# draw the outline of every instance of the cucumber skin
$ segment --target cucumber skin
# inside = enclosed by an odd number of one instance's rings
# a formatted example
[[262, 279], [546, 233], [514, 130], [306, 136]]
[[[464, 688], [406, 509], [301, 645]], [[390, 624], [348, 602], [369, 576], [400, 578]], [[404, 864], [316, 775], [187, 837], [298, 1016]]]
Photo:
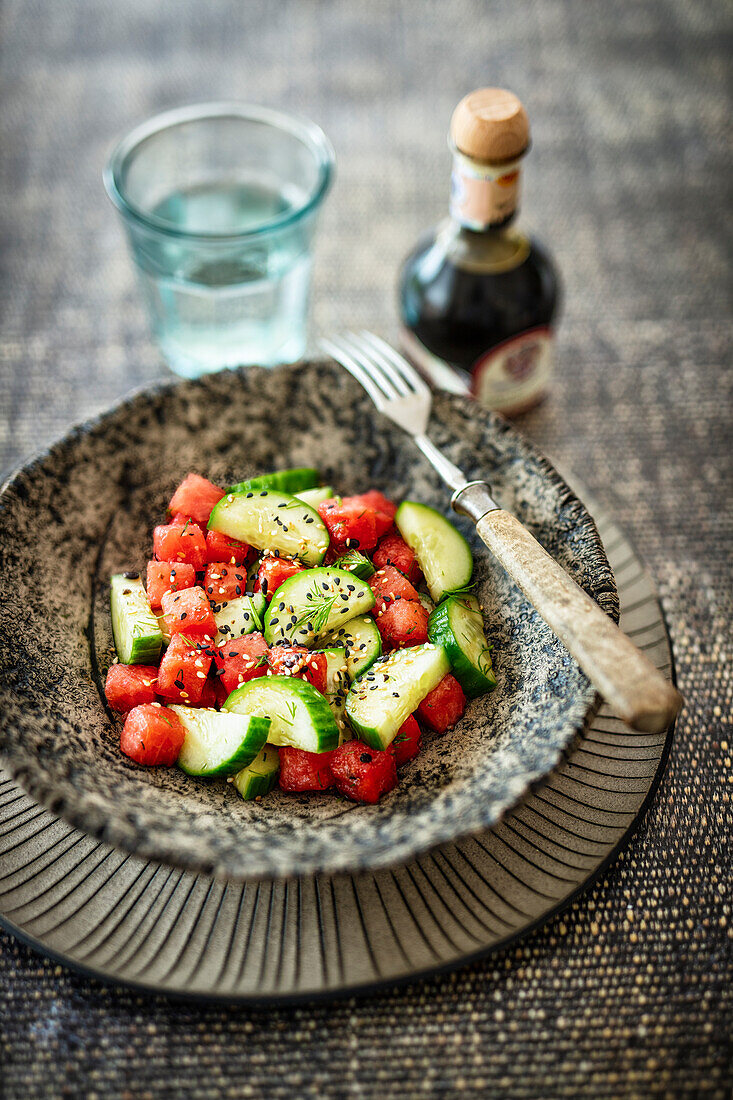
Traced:
[[[339, 746], [339, 730], [328, 701], [313, 685], [303, 680], [291, 677], [274, 676], [254, 679], [235, 689], [227, 698], [221, 709], [242, 713], [237, 708], [239, 704], [247, 701], [248, 697], [253, 694], [256, 700], [256, 689], [259, 679], [261, 683], [270, 686], [279, 685], [288, 689], [306, 704], [316, 727], [316, 732], [318, 739], [318, 749], [308, 747], [305, 751], [329, 752]], [[273, 727], [278, 718], [271, 718]], [[272, 738], [275, 730], [271, 729], [269, 736]]]
[[431, 518], [439, 520], [448, 527], [467, 556], [467, 561], [470, 565], [468, 572], [458, 579], [456, 584], [450, 589], [441, 589], [434, 591], [428, 586], [432, 598], [437, 605], [455, 590], [469, 585], [473, 574], [473, 557], [471, 549], [466, 539], [461, 533], [444, 515], [428, 505], [413, 501], [404, 501], [399, 506], [395, 515], [395, 524], [401, 536], [416, 555], [419, 564], [427, 580], [428, 573], [420, 559], [416, 547], [402, 528], [399, 520], [414, 509], [427, 513]]
[[[217, 778], [226, 777], [235, 774], [249, 766], [264, 746], [266, 742], [270, 727], [270, 719], [252, 716], [249, 723], [245, 741], [237, 752], [219, 765], [203, 771], [199, 770], [189, 769], [177, 761], [177, 765], [185, 774], [199, 778]], [[250, 744], [253, 738], [255, 742], [255, 748]]]
[[242, 783], [243, 789], [236, 783], [233, 784], [236, 788], [244, 801], [252, 801], [269, 793], [273, 788], [277, 781], [279, 773], [279, 767], [268, 775], [250, 773]]
[[431, 613], [428, 623], [428, 637], [431, 642], [444, 648], [448, 656], [452, 671], [467, 696], [473, 699], [494, 690], [498, 683], [492, 669], [490, 678], [478, 670], [464, 654], [452, 630], [449, 617], [452, 603], [459, 598], [449, 596]]
[[[111, 577], [110, 608], [113, 636], [117, 655], [121, 664], [130, 665], [157, 665], [164, 642], [164, 636], [160, 628], [158, 617], [151, 609], [141, 580], [126, 578], [121, 574], [116, 574]], [[123, 648], [116, 626], [118, 615], [115, 609], [117, 600], [122, 608], [125, 602], [121, 593], [117, 596], [116, 589], [125, 586], [137, 586], [145, 600], [151, 619], [156, 625], [155, 630], [143, 638], [132, 638], [129, 650]]]
[[226, 492], [235, 493], [257, 489], [272, 489], [293, 495], [300, 491], [318, 487], [319, 479], [319, 472], [314, 468], [294, 468], [273, 472], [255, 477], [231, 486]]
[[257, 757], [246, 768], [232, 777], [232, 784], [245, 801], [255, 800], [267, 794], [275, 786], [280, 770], [278, 749], [273, 746], [266, 746], [259, 755], [266, 749], [274, 755], [273, 766], [266, 771], [253, 771], [252, 769], [257, 763]]
[[[320, 578], [327, 579], [327, 576], [336, 572], [340, 574], [340, 579], [347, 584], [352, 583], [353, 574], [346, 570], [339, 569], [335, 565], [326, 567], [318, 566], [298, 573], [286, 579], [273, 594], [263, 620], [264, 636], [268, 644], [284, 644], [312, 646], [319, 638], [318, 634], [310, 640], [302, 641], [285, 634], [285, 641], [279, 641], [271, 625], [271, 619], [286, 613], [277, 611], [280, 603], [290, 601], [290, 592], [299, 588], [303, 583], [303, 579], [307, 578], [309, 583], [314, 581], [320, 585]], [[372, 597], [369, 607], [363, 607], [341, 623], [319, 632], [319, 634], [329, 635], [341, 625], [347, 626], [350, 618], [355, 618], [369, 613], [374, 606], [375, 600], [368, 585], [365, 585], [365, 593]], [[303, 613], [307, 608], [307, 602], [302, 608]], [[275, 627], [280, 628], [279, 620]], [[340, 608], [340, 603], [333, 605]], [[318, 573], [318, 578], [312, 575]]]

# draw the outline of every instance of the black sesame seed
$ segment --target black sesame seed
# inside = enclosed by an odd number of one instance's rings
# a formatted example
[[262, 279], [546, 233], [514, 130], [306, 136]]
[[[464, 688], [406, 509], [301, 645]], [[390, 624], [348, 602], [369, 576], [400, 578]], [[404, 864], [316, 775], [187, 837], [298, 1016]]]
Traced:
[[242, 594], [242, 590], [240, 585], [236, 585], [235, 588], [235, 592], [237, 596], [241, 596]]
[[248, 499], [253, 497], [254, 495], [254, 493], [253, 492], [249, 492], [246, 494], [246, 498]]
[[134, 571], [128, 571], [123, 573], [123, 577], [128, 580], [139, 579], [141, 573]]
[[267, 490], [264, 490], [259, 493], [260, 497], [265, 497], [268, 495]]
[[187, 618], [187, 612], [183, 612], [180, 617], [182, 621], [183, 620]]

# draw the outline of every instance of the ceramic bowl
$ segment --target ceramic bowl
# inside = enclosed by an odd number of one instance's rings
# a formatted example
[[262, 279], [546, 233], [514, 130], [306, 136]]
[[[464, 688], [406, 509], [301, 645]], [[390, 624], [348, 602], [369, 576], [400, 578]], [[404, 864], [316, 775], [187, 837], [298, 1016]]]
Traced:
[[[468, 522], [454, 519], [473, 544], [477, 590], [493, 647], [498, 686], [493, 693], [470, 703], [462, 722], [444, 736], [425, 734], [419, 756], [402, 770], [399, 787], [373, 806], [353, 804], [334, 794], [292, 795], [275, 790], [259, 803], [244, 803], [230, 784], [190, 778], [175, 768], [140, 768], [119, 751], [120, 720], [106, 709], [102, 682], [114, 654], [108, 608], [110, 573], [143, 567], [150, 554], [151, 532], [183, 474], [195, 469], [221, 485], [276, 468], [312, 464], [343, 495], [377, 487], [393, 498], [415, 498], [450, 514], [448, 492], [407, 436], [380, 417], [358, 385], [335, 364], [313, 362], [272, 370], [242, 369], [187, 382], [165, 384], [135, 395], [96, 420], [78, 428], [11, 477], [0, 496], [0, 753], [9, 769], [34, 798], [89, 834], [146, 857], [235, 879], [266, 878], [369, 868], [397, 863], [438, 844], [492, 825], [538, 779], [549, 772], [581, 729], [598, 700], [586, 677], [487, 552]], [[615, 582], [592, 518], [551, 466], [508, 424], [460, 396], [437, 395], [429, 434], [470, 477], [488, 479], [503, 507], [511, 508], [608, 614], [619, 615]]]

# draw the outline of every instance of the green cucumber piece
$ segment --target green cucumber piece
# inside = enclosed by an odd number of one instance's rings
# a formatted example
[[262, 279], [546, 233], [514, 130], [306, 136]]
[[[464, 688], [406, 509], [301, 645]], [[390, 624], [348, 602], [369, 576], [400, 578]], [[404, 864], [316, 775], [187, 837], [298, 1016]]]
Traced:
[[327, 700], [313, 685], [300, 679], [284, 676], [267, 676], [249, 681], [231, 693], [224, 704], [224, 711], [240, 714], [265, 716], [272, 720], [267, 740], [277, 746], [291, 746], [311, 752], [325, 752], [337, 748], [339, 741], [339, 730]]
[[344, 646], [350, 675], [353, 680], [368, 669], [382, 654], [382, 646], [381, 637], [373, 618], [367, 615], [353, 618], [345, 625], [330, 633], [323, 641], [324, 646]]
[[295, 497], [278, 491], [263, 489], [226, 494], [212, 510], [208, 527], [253, 546], [259, 550], [276, 550], [285, 556], [296, 557], [309, 566], [317, 566], [322, 560], [329, 545], [328, 531], [317, 511]]
[[421, 646], [399, 649], [377, 661], [353, 683], [346, 701], [346, 716], [354, 732], [374, 749], [387, 749], [404, 722], [451, 669], [447, 655], [442, 647], [429, 643]]
[[150, 606], [142, 581], [139, 576], [131, 578], [121, 574], [111, 576], [111, 618], [115, 647], [120, 664], [157, 665], [164, 639], [157, 618]]
[[299, 499], [310, 505], [311, 507], [315, 508], [324, 501], [333, 497], [334, 493], [332, 487], [328, 486], [302, 490], [293, 494]]
[[214, 640], [217, 645], [262, 629], [262, 618], [266, 605], [266, 600], [262, 593], [249, 593], [244, 596], [213, 606], [215, 620], [217, 628], [217, 633]]
[[264, 635], [269, 644], [296, 644], [308, 646], [354, 617], [363, 614], [374, 606], [375, 598], [368, 584], [347, 571], [332, 567], [323, 567], [301, 571], [285, 580], [273, 595], [264, 619]]
[[334, 567], [346, 570], [363, 580], [368, 580], [376, 571], [374, 566], [369, 558], [357, 550], [350, 550], [335, 561]]
[[177, 715], [185, 730], [185, 738], [176, 764], [189, 775], [203, 777], [229, 776], [238, 772], [252, 762], [266, 743], [271, 723], [267, 717], [249, 716], [206, 709], [173, 705], [169, 708]]
[[426, 505], [406, 500], [398, 507], [395, 517], [395, 523], [402, 537], [415, 554], [433, 600], [438, 603], [448, 594], [465, 587], [470, 583], [473, 570], [473, 557], [468, 543], [456, 528], [440, 513]]
[[313, 468], [294, 468], [275, 471], [246, 480], [230, 487], [227, 493], [238, 493], [243, 491], [269, 489], [275, 490], [289, 494], [296, 494], [303, 490], [309, 490], [318, 486], [320, 478], [317, 470]]
[[493, 670], [489, 643], [485, 636], [483, 618], [476, 597], [472, 595], [448, 597], [431, 613], [428, 624], [428, 634], [430, 641], [445, 648], [454, 674], [467, 696], [476, 697], [494, 689], [497, 682]]
[[231, 781], [244, 800], [254, 800], [265, 795], [272, 789], [276, 782], [279, 770], [279, 752], [275, 746], [267, 744], [259, 753], [252, 763], [232, 777]]

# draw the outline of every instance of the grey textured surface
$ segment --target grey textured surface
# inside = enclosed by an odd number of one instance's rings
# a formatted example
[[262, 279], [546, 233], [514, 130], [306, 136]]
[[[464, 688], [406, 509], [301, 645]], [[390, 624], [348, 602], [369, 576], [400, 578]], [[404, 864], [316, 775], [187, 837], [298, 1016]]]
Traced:
[[295, 108], [321, 122], [336, 146], [340, 174], [326, 209], [318, 248], [315, 317], [319, 328], [366, 325], [393, 335], [395, 269], [418, 232], [446, 209], [448, 172], [445, 132], [452, 107], [468, 89], [483, 82], [508, 83], [527, 101], [536, 139], [526, 173], [525, 214], [554, 248], [567, 290], [552, 400], [521, 425], [564, 468], [575, 469], [606, 498], [652, 568], [668, 616], [682, 690], [688, 699], [658, 798], [629, 850], [587, 898], [521, 945], [485, 964], [390, 995], [307, 1011], [227, 1012], [146, 1000], [80, 980], [3, 936], [0, 1013], [2, 1085], [7, 1096], [117, 1095], [450, 1095], [462, 1090], [505, 1096], [725, 1096], [731, 1080], [730, 752], [733, 687], [730, 671], [731, 428], [729, 217], [731, 9], [727, 3], [548, 1], [527, 4], [351, 3], [34, 3], [3, 3], [0, 26], [2, 275], [1, 462], [10, 465], [137, 384], [166, 374], [150, 343], [117, 224], [101, 190], [100, 169], [114, 134], [146, 115], [177, 102], [231, 96]]

